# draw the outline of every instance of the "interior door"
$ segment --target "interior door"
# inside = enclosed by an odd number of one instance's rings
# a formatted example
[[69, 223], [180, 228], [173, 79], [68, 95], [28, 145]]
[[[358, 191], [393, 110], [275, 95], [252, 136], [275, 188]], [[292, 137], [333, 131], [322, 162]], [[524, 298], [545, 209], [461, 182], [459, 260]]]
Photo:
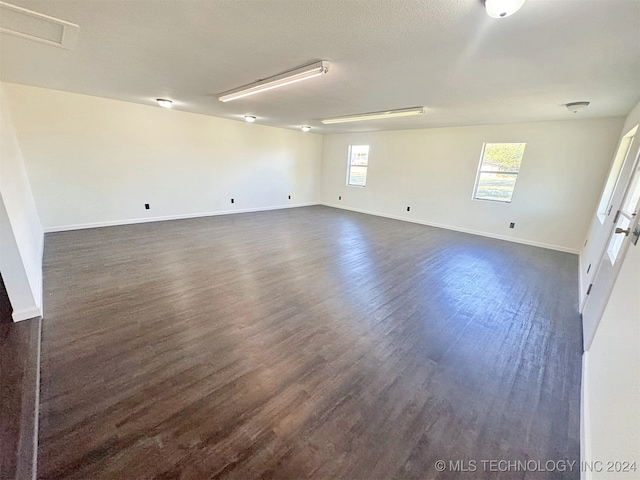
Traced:
[[579, 299], [580, 303], [579, 312], [583, 312], [588, 296], [587, 292], [589, 285], [593, 283], [598, 266], [604, 253], [615, 223], [613, 220], [621, 206], [627, 185], [632, 175], [634, 167], [633, 163], [640, 149], [640, 138], [635, 138], [639, 125], [636, 125], [621, 138], [599, 203], [591, 224], [584, 247], [581, 253], [580, 274], [584, 284], [580, 284]]
[[619, 210], [614, 220], [615, 226], [612, 231], [606, 248], [601, 258], [593, 281], [589, 288], [589, 293], [582, 313], [583, 317], [583, 333], [584, 351], [588, 350], [590, 346], [622, 263], [631, 242], [637, 243], [640, 232], [640, 226], [638, 212], [640, 208], [640, 162], [637, 155], [635, 163], [634, 172], [628, 185]]

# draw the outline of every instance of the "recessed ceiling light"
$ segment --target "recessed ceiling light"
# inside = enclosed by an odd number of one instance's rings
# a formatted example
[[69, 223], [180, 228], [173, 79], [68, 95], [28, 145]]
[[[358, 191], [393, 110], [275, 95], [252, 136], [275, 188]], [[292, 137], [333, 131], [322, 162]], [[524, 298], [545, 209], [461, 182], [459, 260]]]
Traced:
[[252, 123], [256, 121], [256, 117], [254, 116], [249, 115], [245, 115], [244, 117], [246, 122]]
[[589, 106], [590, 102], [584, 101], [580, 101], [582, 102], [574, 102], [568, 103], [565, 105], [568, 110], [574, 113], [576, 113], [581, 110], [582, 110], [588, 106]]
[[306, 126], [302, 126], [301, 129], [304, 132], [308, 132], [312, 129], [310, 128], [312, 127], [304, 125]]
[[485, 7], [488, 15], [494, 18], [504, 18], [509, 16], [517, 12], [521, 8], [525, 1], [526, 0], [485, 0]]
[[167, 99], [156, 99], [156, 100], [160, 107], [167, 108], [171, 108], [172, 106], [172, 101]]

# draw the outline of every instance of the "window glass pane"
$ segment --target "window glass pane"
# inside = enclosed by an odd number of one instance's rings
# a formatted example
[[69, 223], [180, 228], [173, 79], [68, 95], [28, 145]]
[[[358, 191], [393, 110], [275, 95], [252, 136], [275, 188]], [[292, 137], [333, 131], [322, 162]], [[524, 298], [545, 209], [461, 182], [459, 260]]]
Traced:
[[368, 160], [369, 145], [351, 145], [349, 148], [349, 157], [348, 172], [347, 185], [364, 187], [366, 184], [366, 179]]
[[350, 169], [349, 181], [349, 185], [360, 186], [365, 186], [366, 180], [367, 167], [361, 166], [352, 166]]
[[520, 167], [525, 147], [525, 143], [487, 143], [485, 146], [481, 171], [496, 171], [519, 172]]
[[628, 195], [621, 210], [630, 214], [636, 214], [635, 209], [640, 199], [640, 165], [639, 165], [632, 180]]
[[611, 207], [610, 203], [614, 192], [620, 179], [620, 174], [626, 161], [629, 152], [635, 135], [638, 129], [637, 125], [622, 138], [615, 157], [601, 198], [598, 207], [597, 216], [602, 224], [610, 212]]
[[473, 198], [501, 202], [511, 202], [516, 181], [520, 168], [526, 143], [486, 143], [483, 147], [476, 185]]
[[487, 173], [480, 173], [475, 198], [479, 199], [506, 202], [511, 202], [517, 176], [513, 174]]
[[351, 149], [351, 156], [350, 165], [368, 165], [368, 157], [369, 145], [355, 145], [350, 147]]

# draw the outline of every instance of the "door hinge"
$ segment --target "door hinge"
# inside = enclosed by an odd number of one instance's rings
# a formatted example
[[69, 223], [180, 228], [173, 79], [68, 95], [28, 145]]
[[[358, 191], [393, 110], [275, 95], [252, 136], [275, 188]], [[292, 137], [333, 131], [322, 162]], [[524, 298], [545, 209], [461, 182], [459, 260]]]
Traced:
[[589, 295], [592, 289], [593, 285], [594, 284], [590, 284], [586, 293], [588, 295]]

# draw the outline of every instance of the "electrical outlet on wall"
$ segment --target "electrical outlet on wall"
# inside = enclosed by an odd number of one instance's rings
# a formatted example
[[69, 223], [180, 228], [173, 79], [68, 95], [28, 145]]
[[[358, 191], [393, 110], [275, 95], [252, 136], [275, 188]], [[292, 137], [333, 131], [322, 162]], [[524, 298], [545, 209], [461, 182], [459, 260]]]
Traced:
[[410, 206], [406, 206], [408, 207], [406, 209], [408, 213], [410, 210]]
[[511, 222], [509, 225], [510, 230], [511, 229], [514, 229], [515, 227], [515, 222]]
[[234, 199], [232, 197], [231, 199], [231, 203], [233, 204], [234, 203]]
[[150, 204], [146, 203], [145, 204], [145, 209], [148, 209], [146, 210], [150, 209]]

